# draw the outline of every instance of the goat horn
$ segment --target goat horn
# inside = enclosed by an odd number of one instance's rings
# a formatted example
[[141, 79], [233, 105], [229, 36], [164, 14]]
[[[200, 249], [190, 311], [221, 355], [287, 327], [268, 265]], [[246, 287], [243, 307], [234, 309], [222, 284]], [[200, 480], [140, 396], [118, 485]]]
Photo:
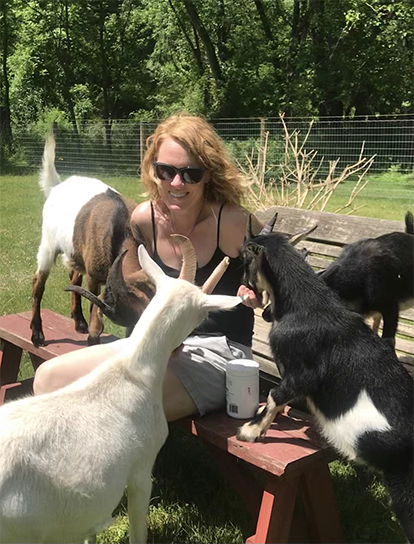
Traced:
[[123, 273], [122, 264], [128, 250], [123, 248], [112, 264], [108, 274], [107, 280], [107, 284], [111, 285], [112, 294], [115, 301], [120, 297], [120, 294], [128, 291]]
[[252, 231], [252, 218], [251, 220], [252, 215], [250, 214], [249, 213], [248, 220], [246, 226], [246, 240], [250, 240], [253, 236]]
[[226, 256], [222, 260], [216, 267], [209, 277], [205, 282], [202, 287], [202, 292], [207, 294], [211, 294], [218, 283], [224, 274], [226, 270], [230, 263], [230, 258]]
[[274, 227], [278, 214], [278, 212], [276, 212], [270, 220], [271, 221], [268, 221], [261, 231], [259, 235], [266, 235], [271, 233]]
[[197, 265], [197, 261], [195, 251], [193, 246], [190, 240], [186, 236], [179, 234], [171, 234], [171, 237], [175, 238], [175, 241], [181, 246], [182, 256], [182, 265], [181, 270], [179, 275], [179, 279], [183, 279], [188, 281], [194, 284], [195, 280]]
[[94, 304], [108, 317], [112, 319], [115, 310], [104, 301], [94, 294], [86, 289], [80, 286], [75, 285], [71, 285], [63, 289], [66, 291], [74, 292], [84, 297]]
[[306, 237], [316, 229], [318, 225], [317, 224], [312, 227], [303, 231], [300, 232], [293, 235], [289, 238], [289, 242], [293, 245], [296, 245], [298, 242]]
[[405, 218], [405, 232], [408, 234], [414, 234], [414, 223], [413, 214], [409, 211], [407, 211]]

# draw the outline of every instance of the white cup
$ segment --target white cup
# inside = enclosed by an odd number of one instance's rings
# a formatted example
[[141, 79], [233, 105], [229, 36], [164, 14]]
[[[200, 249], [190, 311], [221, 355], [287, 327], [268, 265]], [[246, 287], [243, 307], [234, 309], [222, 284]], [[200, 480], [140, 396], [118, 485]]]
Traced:
[[254, 416], [259, 406], [259, 364], [253, 360], [247, 359], [237, 359], [227, 362], [226, 368], [226, 411], [229, 416], [240, 419], [247, 419]]

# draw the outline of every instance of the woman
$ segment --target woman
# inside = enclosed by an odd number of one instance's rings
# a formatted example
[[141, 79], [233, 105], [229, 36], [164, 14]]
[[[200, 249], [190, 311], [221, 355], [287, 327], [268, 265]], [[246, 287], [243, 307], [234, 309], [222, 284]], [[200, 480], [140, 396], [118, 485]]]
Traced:
[[[170, 235], [175, 232], [187, 236], [194, 246], [198, 263], [196, 282], [200, 286], [226, 254], [230, 259], [230, 265], [214, 292], [229, 295], [248, 294], [249, 298], [231, 312], [212, 312], [184, 343], [180, 352], [172, 355], [164, 380], [163, 392], [164, 408], [168, 422], [192, 414], [202, 414], [225, 406], [225, 366], [227, 361], [236, 358], [250, 358], [253, 329], [253, 309], [260, 305], [253, 292], [241, 284], [242, 267], [239, 252], [244, 240], [248, 213], [241, 206], [243, 191], [242, 176], [230, 159], [223, 143], [209, 124], [200, 117], [181, 114], [172, 116], [159, 125], [147, 142], [147, 151], [142, 164], [142, 180], [150, 198], [136, 207], [131, 218], [132, 226], [136, 225], [144, 236], [148, 251], [163, 270], [172, 277], [177, 277], [181, 262], [180, 248], [172, 242]], [[40, 366], [36, 374], [34, 386], [35, 394], [51, 391], [68, 384], [91, 370], [123, 347], [128, 338], [113, 343], [86, 348], [54, 359]], [[258, 232], [262, 225], [252, 216], [252, 232]]]

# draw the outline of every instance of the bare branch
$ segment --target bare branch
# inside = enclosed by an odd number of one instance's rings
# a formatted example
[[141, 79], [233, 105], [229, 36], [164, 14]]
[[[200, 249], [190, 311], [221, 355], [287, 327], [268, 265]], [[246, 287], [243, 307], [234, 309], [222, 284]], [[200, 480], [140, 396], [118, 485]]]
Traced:
[[[341, 171], [337, 169], [341, 158], [329, 161], [327, 171], [322, 175], [325, 160], [324, 156], [319, 159], [317, 150], [306, 151], [305, 146], [309, 139], [313, 125], [312, 120], [304, 137], [300, 142], [299, 133], [296, 129], [290, 133], [284, 119], [284, 115], [280, 115], [284, 139], [284, 155], [280, 164], [268, 164], [269, 132], [265, 132], [263, 144], [257, 148], [253, 148], [250, 155], [246, 154], [245, 164], [238, 163], [239, 167], [245, 174], [249, 182], [247, 201], [247, 206], [253, 209], [265, 209], [273, 205], [290, 206], [321, 211], [325, 210], [331, 197], [339, 186], [351, 178], [357, 176], [357, 181], [350, 194], [347, 203], [338, 209], [335, 213], [350, 208], [356, 198], [365, 187], [368, 182], [364, 177], [374, 162], [375, 155], [369, 158], [364, 157], [365, 142], [363, 142], [358, 158], [354, 164], [344, 166]], [[275, 169], [279, 170], [280, 176], [277, 181], [268, 174]]]

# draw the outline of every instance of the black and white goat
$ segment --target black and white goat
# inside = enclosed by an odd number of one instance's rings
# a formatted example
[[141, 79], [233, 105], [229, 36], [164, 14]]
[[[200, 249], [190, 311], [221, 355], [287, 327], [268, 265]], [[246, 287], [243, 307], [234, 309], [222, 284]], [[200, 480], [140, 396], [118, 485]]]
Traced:
[[323, 435], [334, 448], [348, 459], [359, 459], [382, 473], [384, 482], [389, 492], [395, 512], [410, 542], [413, 542], [413, 380], [394, 353], [365, 323], [360, 315], [347, 309], [336, 295], [313, 271], [284, 235], [271, 232], [273, 226], [270, 222], [258, 236], [248, 238], [242, 250], [245, 266], [244, 283], [261, 296], [266, 290], [271, 300], [273, 320], [269, 341], [273, 356], [282, 377], [280, 385], [270, 391], [266, 405], [260, 408], [253, 420], [239, 428], [238, 439], [252, 442], [264, 435], [278, 413], [293, 399], [304, 397]]
[[[194, 249], [192, 262], [185, 262], [179, 279], [169, 278], [149, 256], [143, 246], [139, 246], [139, 262], [156, 286], [157, 292], [130, 337], [118, 341], [119, 349], [113, 357], [82, 378], [57, 391], [7, 403], [0, 408], [0, 543], [68, 543], [79, 542], [101, 530], [110, 519], [127, 486], [131, 544], [145, 544], [147, 536], [147, 513], [151, 490], [151, 470], [157, 454], [169, 433], [162, 402], [162, 384], [170, 355], [211, 310], [234, 308], [244, 297], [209, 295], [185, 279], [194, 280], [196, 265]], [[216, 271], [204, 290], [211, 291], [219, 278]], [[223, 265], [218, 274], [224, 271]]]
[[395, 336], [398, 324], [399, 311], [414, 306], [414, 234], [413, 215], [408, 211], [405, 217], [406, 232], [394, 232], [377, 237], [361, 240], [346, 246], [337, 259], [319, 274], [328, 286], [336, 292], [349, 308], [360, 313], [365, 316], [375, 313], [381, 314], [383, 321], [383, 338], [394, 347], [395, 343]]
[[[32, 298], [33, 302], [31, 326], [33, 345], [38, 346], [45, 344], [40, 308], [46, 281], [57, 256], [61, 254], [70, 271], [71, 284], [79, 286], [82, 282], [82, 276], [85, 275], [87, 289], [97, 295], [105, 282], [111, 266], [123, 247], [124, 242], [128, 242], [131, 250], [136, 252], [137, 248], [130, 231], [130, 216], [136, 204], [120, 195], [117, 191], [97, 179], [78, 176], [72, 176], [62, 183], [55, 167], [55, 139], [49, 136], [45, 144], [42, 169], [39, 183], [47, 199], [43, 209], [42, 237], [37, 256], [37, 270], [33, 280]], [[82, 312], [81, 299], [78, 293], [72, 293], [71, 314], [75, 321], [75, 330], [86, 334], [89, 330], [88, 345], [98, 343], [103, 327], [103, 321], [96, 307], [92, 306], [89, 328]]]

